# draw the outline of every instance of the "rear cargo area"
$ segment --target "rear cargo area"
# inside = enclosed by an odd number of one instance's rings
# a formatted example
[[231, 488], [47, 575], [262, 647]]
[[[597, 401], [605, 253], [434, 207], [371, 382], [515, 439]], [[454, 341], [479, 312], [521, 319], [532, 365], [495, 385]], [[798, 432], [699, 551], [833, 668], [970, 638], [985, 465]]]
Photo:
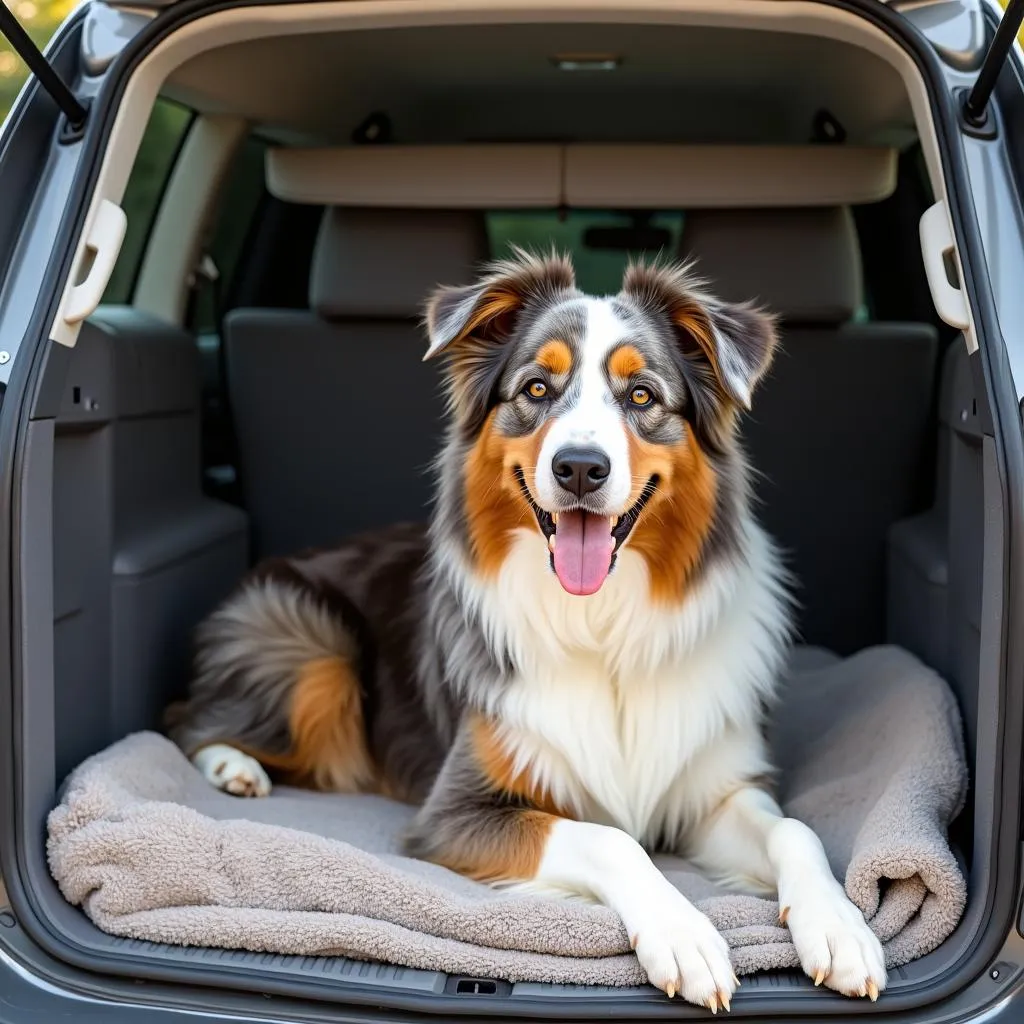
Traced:
[[[189, 111], [193, 131], [227, 117], [246, 123], [210, 202], [201, 255], [223, 242], [216, 284], [195, 275], [183, 301], [151, 300], [152, 270], [120, 266], [109, 299], [85, 325], [74, 348], [50, 351], [25, 435], [19, 521], [22, 650], [18, 764], [21, 873], [36, 916], [78, 963], [98, 970], [410, 1010], [521, 1015], [698, 1014], [649, 990], [516, 983], [351, 960], [162, 945], [106, 935], [61, 897], [46, 863], [42, 829], [65, 777], [86, 758], [133, 732], [155, 728], [188, 679], [191, 631], [256, 560], [334, 543], [368, 527], [427, 518], [444, 405], [436, 366], [423, 363], [422, 299], [429, 289], [519, 245], [571, 252], [582, 289], [613, 292], [631, 255], [691, 258], [726, 300], [757, 299], [780, 317], [781, 349], [743, 424], [762, 523], [781, 545], [797, 583], [799, 644], [845, 657], [884, 643], [907, 650], [949, 681], [961, 713], [972, 787], [950, 838], [972, 893], [959, 928], [938, 950], [891, 973], [890, 995], [920, 1000], [963, 957], [982, 926], [991, 871], [998, 696], [985, 672], [989, 616], [1000, 614], [992, 575], [999, 525], [996, 452], [986, 432], [984, 392], [962, 335], [937, 317], [922, 268], [917, 222], [936, 196], [904, 80], [874, 52], [822, 35], [736, 28], [558, 23], [427, 27], [280, 37], [222, 45], [173, 68], [149, 123], [155, 133], [169, 108]], [[845, 1007], [794, 972], [745, 978], [735, 1009], [840, 1012]], [[864, 166], [839, 159], [832, 194], [793, 179], [850, 150], [867, 152]], [[620, 75], [558, 68], [579, 54], [623, 54]], [[774, 192], [752, 169], [771, 147], [783, 152]], [[549, 196], [545, 166], [576, 192]], [[162, 229], [158, 202], [135, 252]], [[176, 187], [173, 167], [162, 184], [165, 201]], [[382, 388], [395, 412], [377, 416]]]

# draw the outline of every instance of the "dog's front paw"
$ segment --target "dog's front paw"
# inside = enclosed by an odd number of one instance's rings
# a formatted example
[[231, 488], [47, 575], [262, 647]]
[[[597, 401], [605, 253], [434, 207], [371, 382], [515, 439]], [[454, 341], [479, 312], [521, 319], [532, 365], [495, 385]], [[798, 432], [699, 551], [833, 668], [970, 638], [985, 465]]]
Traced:
[[691, 1003], [709, 1008], [715, 1014], [720, 1007], [729, 1011], [732, 997], [739, 983], [732, 969], [727, 943], [710, 921], [673, 888], [667, 887], [663, 897], [631, 915], [631, 943], [651, 983], [672, 997], [678, 994]]
[[258, 761], [250, 756], [226, 744], [213, 744], [198, 751], [193, 758], [193, 763], [212, 786], [233, 795], [243, 797], [263, 797], [271, 793], [271, 781]]
[[839, 884], [833, 881], [831, 885], [816, 886], [794, 894], [791, 905], [782, 905], [780, 919], [788, 925], [803, 969], [815, 982], [850, 997], [869, 997], [873, 1002], [887, 985], [882, 946], [866, 923], [860, 910], [849, 900]]

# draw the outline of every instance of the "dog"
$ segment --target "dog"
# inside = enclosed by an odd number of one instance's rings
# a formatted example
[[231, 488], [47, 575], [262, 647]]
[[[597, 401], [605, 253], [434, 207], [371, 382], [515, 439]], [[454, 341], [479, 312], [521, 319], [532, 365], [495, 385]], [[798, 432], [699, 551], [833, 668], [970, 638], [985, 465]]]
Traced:
[[712, 878], [738, 891], [776, 896], [805, 973], [837, 992], [875, 1000], [887, 982], [881, 946], [830, 870], [821, 842], [807, 826], [784, 815], [772, 794], [772, 769], [762, 728], [791, 639], [791, 601], [779, 553], [756, 521], [737, 423], [777, 346], [774, 320], [756, 306], [718, 301], [685, 264], [630, 264], [617, 296], [596, 298], [578, 291], [570, 259], [516, 251], [468, 287], [439, 287], [426, 304], [427, 358], [442, 357], [449, 405], [430, 525], [393, 527], [328, 549], [265, 562], [198, 628], [194, 678], [187, 700], [169, 710], [169, 733], [213, 786], [244, 797], [269, 794], [270, 777], [327, 791], [378, 793], [417, 804], [407, 852], [494, 885], [599, 901], [618, 913], [651, 984], [711, 1010], [728, 1009], [738, 983], [726, 943], [710, 922], [654, 867], [647, 850], [679, 852]]

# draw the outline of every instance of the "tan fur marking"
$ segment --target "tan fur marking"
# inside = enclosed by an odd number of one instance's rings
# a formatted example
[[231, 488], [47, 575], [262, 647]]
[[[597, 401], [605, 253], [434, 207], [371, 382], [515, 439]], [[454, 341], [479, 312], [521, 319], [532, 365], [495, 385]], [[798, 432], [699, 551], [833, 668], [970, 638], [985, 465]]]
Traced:
[[560, 375], [570, 372], [572, 365], [572, 355], [568, 344], [562, 339], [552, 339], [544, 344], [537, 353], [535, 362], [553, 375]]
[[682, 305], [672, 311], [672, 319], [679, 327], [688, 332], [701, 349], [711, 365], [717, 379], [721, 382], [722, 376], [718, 356], [717, 348], [706, 312], [698, 305]]
[[469, 336], [482, 325], [514, 311], [523, 300], [515, 291], [496, 288], [489, 292], [482, 298], [478, 307], [456, 340]]
[[685, 597], [687, 586], [713, 522], [717, 489], [715, 475], [691, 428], [686, 424], [682, 441], [673, 446], [653, 445], [631, 434], [629, 439], [630, 463], [634, 486], [631, 502], [638, 500], [643, 487], [654, 474], [659, 477], [658, 487], [629, 537], [628, 545], [645, 559], [648, 569], [652, 600], [663, 603], [676, 603]]
[[501, 330], [503, 324], [519, 306], [521, 299], [513, 291], [493, 289], [483, 296], [473, 314], [453, 341], [450, 349], [455, 402], [455, 411], [457, 416], [464, 399], [464, 392], [467, 375], [478, 358], [481, 346], [487, 344], [472, 335], [486, 325]]
[[731, 437], [737, 426], [739, 409], [733, 399], [722, 386], [722, 375], [717, 348], [706, 312], [698, 305], [684, 305], [674, 310], [672, 314], [674, 322], [691, 336], [710, 364], [723, 402], [714, 426], [714, 431], [721, 440]]
[[515, 816], [505, 820], [503, 829], [491, 834], [485, 830], [465, 832], [437, 858], [436, 862], [458, 873], [483, 882], [524, 881], [536, 877], [550, 832], [558, 817], [536, 809], [511, 812]]
[[257, 750], [230, 738], [221, 741], [256, 759], [262, 766], [279, 774], [285, 783], [325, 791], [349, 793], [378, 791], [381, 787], [366, 743], [365, 728], [359, 684], [348, 664], [340, 657], [324, 657], [307, 661], [300, 670], [291, 692], [289, 729], [293, 749], [284, 755]]
[[608, 371], [612, 376], [627, 379], [646, 367], [646, 362], [642, 354], [633, 346], [627, 344], [616, 348], [608, 358], [607, 367]]
[[531, 775], [528, 769], [516, 769], [514, 757], [500, 737], [494, 724], [481, 716], [474, 716], [469, 725], [473, 748], [478, 765], [494, 789], [523, 800], [535, 808], [562, 817], [574, 817], [555, 803], [547, 789], [538, 783]]
[[373, 779], [374, 769], [366, 745], [364, 721], [359, 683], [349, 665], [340, 657], [326, 657], [307, 662], [301, 670], [293, 691], [289, 718], [297, 775], [310, 778], [316, 788], [338, 791], [360, 791]]
[[529, 487], [533, 488], [537, 461], [548, 424], [533, 434], [523, 438], [506, 438], [495, 429], [494, 420], [496, 413], [492, 410], [466, 461], [464, 498], [472, 550], [477, 569], [486, 576], [496, 576], [509, 550], [513, 531], [522, 527], [539, 529], [533, 511], [522, 494], [514, 473], [515, 466], [521, 467]]

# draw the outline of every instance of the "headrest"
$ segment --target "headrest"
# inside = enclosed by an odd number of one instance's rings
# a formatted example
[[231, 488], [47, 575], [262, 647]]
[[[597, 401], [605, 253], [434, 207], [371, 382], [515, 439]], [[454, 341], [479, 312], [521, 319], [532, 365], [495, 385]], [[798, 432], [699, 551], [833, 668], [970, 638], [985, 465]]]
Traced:
[[325, 212], [314, 253], [310, 286], [310, 307], [324, 319], [349, 318], [403, 319], [421, 316], [427, 294], [438, 284], [455, 285], [470, 284], [489, 252], [483, 214], [471, 211], [330, 208]]
[[836, 324], [849, 321], [863, 300], [860, 254], [852, 215], [848, 207], [759, 210], [696, 210], [685, 215], [680, 249], [685, 258], [697, 258], [696, 274], [707, 279], [716, 295], [730, 301], [754, 300], [789, 322]]

